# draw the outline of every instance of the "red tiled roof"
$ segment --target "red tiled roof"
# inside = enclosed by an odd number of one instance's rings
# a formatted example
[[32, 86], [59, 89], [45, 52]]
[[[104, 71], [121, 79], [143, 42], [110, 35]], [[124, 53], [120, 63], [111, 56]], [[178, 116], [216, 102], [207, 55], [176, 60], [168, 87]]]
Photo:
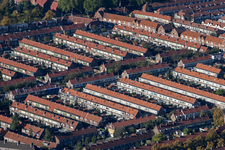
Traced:
[[135, 58], [127, 59], [119, 61], [108, 63], [106, 63], [100, 66], [104, 66], [103, 65], [107, 68], [108, 68], [114, 63], [118, 63], [122, 65], [130, 64], [142, 61], [145, 61], [146, 60], [145, 57], [137, 57]]
[[70, 61], [65, 60], [60, 58], [49, 55], [39, 52], [26, 49], [21, 47], [17, 47], [15, 50], [21, 53], [25, 53], [24, 54], [32, 56], [38, 58], [53, 62], [64, 66], [70, 67], [72, 64], [72, 62]]
[[0, 69], [1, 73], [6, 75], [9, 76], [13, 77], [14, 76], [16, 72], [10, 70], [0, 67]]
[[85, 129], [82, 128], [82, 129], [76, 131], [70, 132], [64, 135], [56, 135], [56, 139], [60, 140], [59, 141], [75, 137], [86, 135], [94, 133], [97, 133], [98, 131], [96, 127], [94, 125], [93, 127], [89, 127]]
[[115, 49], [109, 47], [103, 46], [99, 44], [97, 44], [90, 42], [80, 39], [75, 38], [73, 37], [58, 33], [57, 34], [56, 32], [55, 37], [68, 41], [75, 43], [80, 44], [84, 46], [91, 51], [93, 51], [93, 49], [97, 49], [110, 53], [124, 57], [128, 54], [126, 52]]
[[205, 111], [209, 110], [209, 107], [206, 105], [202, 105], [204, 106], [200, 106], [195, 108], [185, 109], [179, 110], [174, 113], [175, 116], [182, 115], [183, 115], [184, 112], [185, 115], [194, 113], [198, 112]]
[[136, 14], [138, 14], [148, 16], [152, 16], [152, 17], [164, 19], [169, 21], [173, 20], [171, 18], [171, 16], [161, 15], [163, 14], [158, 14], [151, 12], [144, 12], [139, 10], [135, 10], [131, 13]]
[[149, 115], [151, 116], [146, 116], [133, 119], [129, 120], [123, 121], [112, 123], [112, 125], [115, 129], [120, 127], [124, 127], [132, 125], [139, 124], [143, 123], [149, 120], [153, 120], [152, 121], [156, 120], [156, 117], [153, 115]]
[[188, 53], [189, 52], [188, 49], [179, 49], [181, 50], [171, 51], [167, 52], [158, 54], [156, 55], [160, 55], [163, 59], [163, 57], [169, 57], [174, 55], [178, 55], [182, 53]]
[[209, 81], [210, 82], [211, 82], [223, 85], [225, 86], [225, 80], [221, 79], [211, 76], [197, 72], [188, 70], [189, 69], [181, 68], [182, 67], [178, 67], [173, 71], [177, 72], [188, 75], [188, 76], [192, 76], [196, 78], [198, 78]]
[[197, 117], [188, 119], [188, 118], [184, 120], [179, 120], [175, 122], [171, 123], [163, 124], [161, 124], [157, 126], [159, 130], [161, 130], [174, 127], [188, 125], [188, 124], [192, 124], [196, 123], [210, 120], [211, 119], [207, 116], [203, 116], [205, 117]]
[[87, 77], [75, 79], [70, 80], [70, 83], [73, 84], [83, 83], [97, 80], [110, 78], [114, 77], [113, 73], [109, 73], [107, 74], [101, 74], [94, 76]]
[[[67, 107], [67, 106], [52, 102], [38, 97], [32, 95], [28, 95], [25, 101], [26, 103], [29, 99], [29, 101], [33, 101], [44, 105], [49, 106], [49, 111], [50, 109], [53, 113], [55, 109], [56, 110], [59, 110], [67, 112], [71, 114], [73, 114], [77, 116], [79, 116], [79, 120], [82, 121], [86, 122], [90, 124], [99, 125], [99, 124], [102, 120], [102, 118], [95, 115], [78, 110], [73, 108]], [[91, 121], [95, 121], [97, 124], [92, 123]]]
[[206, 53], [204, 52], [206, 52], [208, 48], [204, 46], [200, 46], [199, 51], [200, 52]]
[[53, 1], [50, 7], [51, 10], [57, 11], [58, 6], [58, 2], [54, 1]]
[[[65, 127], [67, 127], [71, 129], [75, 130], [78, 124], [78, 122], [64, 117], [59, 116], [49, 112], [41, 110], [41, 109], [30, 107], [32, 106], [25, 105], [17, 102], [13, 102], [13, 105], [12, 103], [11, 107], [18, 108], [20, 110], [26, 111], [43, 117], [43, 118], [47, 118], [61, 123], [62, 124], [60, 125], [65, 124]], [[28, 97], [32, 97], [32, 95], [30, 95], [27, 97], [26, 101], [28, 98]], [[19, 111], [15, 109], [14, 111]], [[53, 102], [52, 103], [53, 105]], [[72, 127], [74, 128], [71, 128]]]
[[62, 28], [65, 30], [71, 30], [85, 27], [86, 26], [82, 23], [78, 23], [80, 24], [71, 25], [67, 25], [62, 27], [58, 26], [50, 28], [41, 29], [28, 31], [16, 33], [5, 35], [0, 36], [0, 41], [5, 41], [11, 39], [20, 39], [24, 37], [25, 38], [29, 36], [32, 36], [44, 34], [53, 33], [62, 31]]
[[46, 74], [51, 78], [63, 76], [65, 76], [72, 73], [81, 72], [82, 73], [92, 71], [92, 69], [89, 65], [88, 67], [80, 68], [71, 69], [66, 71], [61, 71], [54, 73]]
[[28, 77], [21, 79], [15, 79], [8, 81], [4, 81], [0, 82], [0, 87], [2, 87], [6, 85], [10, 85], [19, 83], [25, 81], [27, 82], [36, 81], [36, 78], [32, 76], [33, 77]]
[[68, 59], [74, 58], [76, 62], [77, 59], [91, 63], [93, 60], [93, 58], [91, 58], [84, 56], [74, 53], [67, 51], [65, 51], [61, 49], [46, 45], [42, 44], [43, 43], [35, 42], [24, 38], [19, 42], [26, 44], [36, 47], [47, 50], [63, 55], [67, 56], [70, 58]]
[[107, 100], [96, 97], [91, 95], [85, 94], [85, 93], [73, 90], [71, 89], [65, 88], [61, 91], [64, 93], [70, 92], [69, 93], [69, 94], [74, 96], [79, 97], [86, 100], [96, 103], [115, 109], [125, 112], [125, 114], [126, 116], [128, 112], [130, 114], [128, 115], [130, 118], [132, 114], [133, 116], [131, 117], [135, 118], [138, 113], [138, 110], [122, 105], [111, 101], [107, 101]]
[[88, 89], [99, 92], [100, 93], [101, 93], [112, 96], [113, 97], [114, 97], [125, 100], [126, 101], [137, 104], [137, 105], [141, 105], [145, 107], [147, 107], [151, 109], [153, 109], [157, 111], [159, 111], [162, 107], [159, 105], [153, 104], [146, 101], [145, 101], [135, 98], [132, 97], [127, 95], [123, 95], [123, 94], [108, 90], [94, 85], [88, 84], [87, 84], [85, 88]]
[[0, 57], [0, 61], [2, 64], [2, 66], [5, 66], [5, 64], [10, 65], [15, 67], [20, 68], [26, 71], [26, 74], [28, 70], [29, 71], [35, 73], [37, 72], [38, 68], [37, 68], [30, 66], [20, 63], [18, 63], [18, 62], [7, 59]]
[[21, 143], [28, 144], [32, 144], [40, 148], [45, 145], [44, 144], [44, 143], [48, 143], [48, 146], [46, 146], [50, 149], [54, 149], [57, 148], [57, 144], [52, 142], [48, 142], [36, 139], [30, 138], [25, 136], [19, 135], [21, 134], [14, 133], [10, 131], [8, 131], [4, 137], [10, 139], [14, 140], [15, 141], [19, 141]]
[[43, 7], [44, 5], [47, 1], [48, 0], [36, 0], [35, 4], [38, 5], [39, 5]]
[[191, 62], [196, 62], [204, 60], [212, 59], [210, 55], [206, 55], [204, 56], [196, 57], [187, 59], [183, 59], [181, 60], [184, 64], [193, 63]]
[[40, 137], [44, 131], [44, 129], [42, 128], [40, 128], [36, 126], [28, 124], [26, 124], [23, 128], [29, 131], [30, 131], [31, 128], [33, 132], [37, 134], [39, 135], [36, 137]]
[[1, 115], [0, 116], [0, 122], [4, 122], [8, 124], [11, 124], [12, 120], [11, 118]]
[[221, 72], [221, 69], [214, 67], [209, 66], [204, 64], [198, 63], [196, 66], [196, 68], [202, 69], [208, 71], [215, 73], [217, 73], [217, 74]]
[[158, 143], [152, 143], [151, 145], [139, 147], [140, 148], [130, 149], [131, 150], [151, 150], [152, 146], [156, 144], [160, 147], [164, 144], [164, 145], [168, 143], [171, 145], [173, 145], [176, 140], [177, 142], [177, 140], [182, 143], [186, 141], [186, 140], [190, 138], [194, 139], [200, 135], [204, 136], [202, 137], [206, 137], [206, 136], [208, 132], [198, 132], [190, 135], [182, 136], [178, 138], [173, 138], [169, 140], [162, 141]]
[[131, 74], [139, 72], [148, 71], [162, 68], [166, 68], [169, 67], [167, 63], [160, 63], [158, 64], [157, 64], [149, 66], [141, 67], [137, 68], [129, 69], [126, 70], [127, 74]]
[[132, 143], [135, 143], [136, 141], [140, 141], [142, 140], [151, 138], [154, 134], [155, 133], [149, 132], [141, 134], [140, 134], [132, 136], [131, 136], [124, 138], [120, 138], [122, 139], [108, 141], [100, 144], [88, 146], [87, 145], [86, 149], [91, 150], [101, 149], [101, 150], [105, 149], [103, 150], [114, 149], [118, 148], [118, 149], [120, 148], [116, 146], [119, 146], [124, 145]]
[[145, 48], [136, 46], [121, 42], [111, 39], [107, 38], [97, 35], [87, 32], [79, 30], [76, 30], [75, 34], [81, 35], [87, 37], [101, 41], [112, 44], [117, 45], [121, 47], [127, 48], [130, 50], [128, 51], [134, 50], [138, 52], [146, 53], [147, 49]]
[[142, 78], [156, 82], [158, 82], [158, 83], [173, 87], [179, 89], [193, 93], [207, 97], [218, 101], [225, 102], [225, 98], [221, 96], [208, 92], [204, 91], [185, 85], [173, 82], [168, 80], [162, 79], [161, 78], [149, 75], [143, 73], [141, 77]]
[[33, 92], [36, 92], [44, 90], [49, 89], [56, 87], [56, 84], [53, 84], [49, 85], [51, 84], [47, 84], [45, 85], [32, 87], [26, 88], [18, 89], [11, 91], [10, 92], [14, 95], [18, 95], [25, 94]]
[[166, 96], [174, 98], [179, 100], [184, 101], [188, 103], [195, 104], [196, 101], [195, 98], [190, 97], [186, 96], [173, 92], [157, 87], [142, 83], [141, 83], [137, 81], [132, 80], [125, 78], [120, 78], [119, 82], [125, 83], [135, 87], [141, 88], [146, 90], [161, 94], [162, 95], [166, 95]]

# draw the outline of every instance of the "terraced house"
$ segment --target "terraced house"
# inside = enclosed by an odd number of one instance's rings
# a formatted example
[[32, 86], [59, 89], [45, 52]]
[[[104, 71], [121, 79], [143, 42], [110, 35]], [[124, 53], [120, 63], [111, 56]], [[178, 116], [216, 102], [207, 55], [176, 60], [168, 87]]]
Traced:
[[201, 84], [201, 86], [207, 87], [211, 88], [215, 90], [220, 89], [225, 89], [225, 80], [221, 79], [211, 76], [200, 73], [194, 71], [190, 71], [190, 70], [178, 67], [173, 71], [173, 76], [177, 78], [179, 78], [189, 81], [193, 81], [194, 83]]
[[[21, 135], [20, 134], [9, 131], [8, 131], [4, 137], [4, 140], [8, 142], [15, 143], [17, 143], [17, 146], [19, 146], [21, 142], [21, 145], [24, 144], [30, 145], [30, 149], [34, 146], [35, 146], [34, 150], [35, 149], [39, 148], [40, 149], [44, 147], [46, 147], [50, 150], [59, 150], [58, 146], [57, 144], [53, 142], [49, 142], [42, 140], [36, 139]], [[16, 146], [15, 149], [17, 149]]]
[[28, 77], [27, 77], [16, 79], [15, 79], [8, 81], [4, 81], [0, 82], [0, 90], [3, 90], [4, 86], [6, 85], [10, 86], [16, 84], [27, 82], [31, 82], [35, 83], [36, 82], [36, 78], [32, 76]]
[[99, 97], [104, 98], [108, 100], [116, 102], [136, 109], [143, 110], [143, 111], [151, 113], [155, 115], [163, 115], [165, 112], [163, 108], [159, 105], [150, 103], [150, 102], [145, 101], [126, 95], [112, 91], [96, 86], [88, 84], [87, 84], [85, 88], [82, 90], [86, 93], [94, 95]]
[[131, 45], [126, 43], [111, 39], [104, 37], [91, 33], [79, 30], [78, 30], [74, 33], [74, 37], [81, 39], [83, 39], [89, 41], [96, 42], [102, 45], [108, 46], [114, 48], [118, 48], [123, 51], [133, 54], [141, 56], [146, 56], [150, 55], [150, 51], [149, 51], [145, 48], [133, 45]]
[[26, 105], [17, 102], [13, 102], [13, 103], [10, 107], [10, 113], [14, 115], [16, 114], [22, 117], [30, 119], [31, 121], [35, 121], [40, 122], [45, 125], [47, 126], [59, 128], [63, 128], [69, 130], [74, 130], [77, 128], [78, 124], [78, 122], [61, 116], [57, 115], [54, 114], [46, 111]]
[[122, 51], [115, 49], [109, 47], [103, 46], [99, 44], [94, 43], [80, 39], [75, 38], [73, 37], [58, 33], [57, 32], [53, 38], [54, 42], [54, 43], [58, 44], [62, 44], [73, 49], [77, 48], [85, 50], [87, 52], [89, 52], [94, 55], [100, 56], [107, 59], [112, 59], [116, 61], [122, 60], [128, 58], [129, 58], [129, 56], [127, 52]]
[[202, 56], [196, 57], [187, 59], [183, 59], [178, 62], [178, 67], [188, 68], [191, 67], [195, 67], [198, 63], [205, 64], [212, 64], [214, 60], [212, 58], [210, 55], [204, 55]]
[[13, 70], [13, 71], [21, 73], [25, 75], [32, 76], [36, 76], [34, 77], [42, 75], [42, 72], [37, 68], [30, 66], [20, 63], [18, 63], [18, 62], [3, 58], [4, 57], [0, 57], [0, 66], [7, 69]]
[[116, 77], [112, 74], [114, 73], [110, 73], [108, 74], [101, 74], [88, 77], [81, 78], [69, 80], [67, 84], [67, 87], [72, 89], [75, 88], [81, 88], [86, 86], [86, 84], [90, 84], [97, 85], [106, 86], [112, 83], [115, 83], [116, 81]]
[[86, 107], [89, 109], [98, 109], [102, 112], [104, 112], [110, 115], [115, 115], [120, 118], [131, 119], [135, 118], [140, 116], [142, 114], [136, 109], [132, 108], [110, 101], [91, 95], [81, 92], [66, 88], [64, 88], [64, 89], [60, 91], [60, 96], [64, 103], [70, 103], [75, 104], [75, 102], [76, 100], [81, 107]]
[[113, 24], [124, 25], [139, 29], [143, 29], [147, 31], [156, 32], [159, 26], [159, 24], [155, 22], [147, 21], [149, 20], [135, 18], [124, 16], [112, 14], [103, 12], [104, 11], [97, 11], [95, 14], [95, 18], [98, 18], [100, 21], [105, 22], [111, 23]]
[[65, 77], [70, 74], [79, 73], [79, 72], [83, 74], [81, 75], [92, 75], [93, 73], [93, 69], [89, 66], [87, 67], [79, 68], [71, 69], [66, 71], [62, 71], [51, 73], [45, 75], [45, 82], [47, 83], [58, 82], [64, 79], [64, 77]]
[[132, 11], [130, 15], [133, 14], [134, 16], [134, 17], [142, 19], [149, 19], [154, 22], [155, 21], [166, 24], [168, 24], [172, 21], [172, 17], [170, 16], [168, 16], [164, 15], [151, 12], [146, 12], [138, 10], [133, 10], [135, 11]]
[[194, 71], [205, 74], [211, 76], [218, 78], [216, 77], [222, 77], [223, 75], [223, 71], [221, 69], [214, 67], [213, 67], [199, 63], [194, 67]]
[[183, 49], [185, 48], [189, 50], [198, 51], [201, 45], [197, 43], [192, 42], [183, 40], [178, 38], [178, 37], [176, 38], [172, 36], [160, 35], [160, 34], [147, 31], [140, 29], [133, 28], [128, 26], [122, 26], [124, 25], [118, 26], [120, 25], [115, 25], [113, 29], [114, 32], [115, 30], [118, 34], [125, 35], [129, 35], [133, 36], [137, 38], [139, 38], [144, 41], [149, 41], [155, 43], [153, 44], [162, 45], [168, 47], [170, 47], [176, 49]]
[[8, 81], [14, 79], [16, 79], [18, 75], [16, 72], [10, 70], [0, 67], [0, 70], [2, 74], [2, 77], [4, 81]]
[[117, 63], [121, 65], [121, 66], [128, 65], [128, 64], [132, 66], [133, 65], [136, 63], [141, 62], [142, 62], [146, 61], [145, 57], [135, 57], [137, 58], [133, 58], [122, 60], [117, 62], [103, 63], [100, 67], [100, 71], [103, 72], [107, 72], [113, 64]]
[[31, 94], [37, 96], [42, 96], [50, 94], [57, 94], [59, 90], [59, 87], [57, 85], [53, 84], [49, 85], [51, 84], [46, 84], [46, 85], [31, 87], [19, 89], [16, 89], [12, 91], [8, 91], [5, 93], [5, 97], [12, 101], [25, 100], [28, 95]]
[[108, 129], [108, 131], [111, 137], [114, 137], [114, 132], [115, 134], [116, 129], [123, 127], [125, 127], [127, 129], [130, 127], [134, 126], [137, 130], [138, 129], [142, 127], [142, 123], [143, 123], [149, 120], [154, 121], [156, 120], [156, 117], [153, 115], [149, 115], [151, 116], [146, 116], [133, 119], [117, 122], [111, 123], [106, 126]]
[[217, 95], [212, 93], [200, 90], [193, 87], [189, 87], [189, 86], [178, 83], [173, 82], [168, 80], [153, 76], [145, 74], [142, 74], [142, 75], [139, 79], [140, 82], [149, 84], [153, 86], [159, 87], [173, 92], [180, 93], [180, 94], [195, 98], [196, 99], [202, 99], [210, 103], [212, 103], [218, 106], [218, 107], [225, 108], [225, 98], [222, 96]]
[[133, 79], [137, 77], [137, 75], [141, 75], [143, 73], [149, 73], [157, 75], [160, 73], [164, 73], [168, 71], [170, 68], [167, 63], [158, 63], [160, 64], [156, 64], [148, 66], [130, 69], [124, 70], [124, 71], [121, 76], [125, 78]]
[[35, 107], [40, 107], [38, 108], [44, 109], [51, 112], [58, 114], [71, 119], [87, 123], [95, 126], [99, 126], [101, 124], [102, 120], [102, 118], [92, 114], [72, 108], [68, 107], [67, 106], [52, 102], [35, 96], [29, 95], [28, 96], [24, 102]]
[[0, 115], [0, 127], [4, 129], [9, 129], [10, 127], [10, 125], [12, 121], [12, 119], [6, 116], [2, 115]]
[[76, 67], [75, 63], [68, 60], [66, 60], [49, 55], [47, 55], [43, 53], [35, 51], [32, 51], [21, 47], [17, 47], [14, 51], [14, 55], [18, 57], [20, 57], [24, 60], [31, 61], [36, 64], [43, 64], [47, 67], [54, 69], [58, 71], [63, 71], [75, 68]]
[[55, 56], [56, 57], [62, 58], [62, 59], [74, 61], [74, 62], [82, 64], [86, 66], [89, 66], [96, 65], [96, 63], [94, 59], [74, 53], [67, 51], [65, 51], [61, 49], [54, 47], [50, 46], [37, 42], [32, 41], [27, 39], [22, 39], [19, 44], [20, 47], [26, 48], [30, 50], [41, 52], [46, 54]]
[[198, 101], [194, 98], [181, 95], [174, 92], [171, 92], [161, 88], [138, 82], [138, 81], [131, 80], [126, 78], [121, 78], [117, 83], [119, 89], [126, 90], [131, 93], [135, 93], [146, 96], [147, 97], [156, 99], [159, 102], [164, 102], [168, 104], [176, 105], [179, 107], [184, 107], [182, 108], [191, 107], [195, 107], [199, 105]]

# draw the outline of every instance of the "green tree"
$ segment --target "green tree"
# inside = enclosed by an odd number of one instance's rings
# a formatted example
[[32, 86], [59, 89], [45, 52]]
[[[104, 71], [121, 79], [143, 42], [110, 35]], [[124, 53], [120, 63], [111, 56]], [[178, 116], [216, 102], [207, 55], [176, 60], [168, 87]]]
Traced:
[[207, 114], [203, 111], [201, 111], [200, 113], [200, 117], [201, 115], [202, 117], [206, 115]]
[[1, 24], [2, 26], [6, 26], [11, 25], [12, 21], [11, 20], [8, 16], [4, 16], [2, 20], [1, 19]]
[[29, 134], [28, 136], [30, 137], [33, 137], [33, 131], [30, 127]]
[[87, 16], [89, 12], [93, 12], [93, 13], [97, 11], [97, 9], [103, 6], [104, 0], [85, 0], [83, 6], [83, 7], [85, 10], [85, 11], [87, 14]]
[[15, 115], [13, 115], [11, 124], [10, 125], [10, 130], [17, 132], [21, 131], [20, 130], [20, 124], [17, 116]]
[[79, 141], [78, 141], [74, 149], [72, 150], [82, 150], [83, 146], [82, 148], [82, 143]]
[[151, 149], [152, 150], [160, 150], [160, 146], [159, 148], [158, 144], [154, 144]]
[[45, 42], [48, 43], [50, 42], [50, 40], [49, 36], [45, 36], [44, 39]]
[[88, 145], [90, 141], [89, 137], [86, 137], [85, 141], [85, 145]]
[[212, 141], [208, 141], [207, 144], [206, 149], [210, 149], [215, 147], [214, 144], [214, 142]]
[[27, 10], [24, 12], [24, 20], [22, 20], [26, 23], [28, 23], [32, 21], [32, 19], [31, 12]]
[[0, 82], [3, 81], [2, 72], [0, 70]]
[[102, 32], [106, 32], [106, 28], [102, 28], [101, 30]]
[[220, 136], [221, 134], [221, 138], [225, 139], [225, 129], [221, 132]]
[[136, 129], [133, 127], [129, 127], [128, 129], [128, 133], [131, 134], [136, 133]]
[[213, 115], [214, 125], [217, 126], [222, 126], [224, 121], [224, 115], [222, 109], [218, 108], [214, 111]]
[[22, 12], [20, 13], [27, 11], [25, 10], [29, 10], [32, 9], [32, 5], [30, 1], [29, 1], [24, 0], [20, 1], [17, 7], [19, 12]]
[[103, 135], [103, 139], [105, 140], [106, 139], [106, 135], [104, 133]]
[[195, 150], [205, 150], [205, 148], [201, 146], [199, 146], [195, 148], [197, 149]]
[[210, 36], [218, 37], [217, 36], [217, 34], [215, 33], [211, 33]]
[[223, 96], [225, 94], [225, 90], [223, 89], [218, 89], [216, 92], [217, 95]]
[[70, 2], [70, 0], [59, 0], [58, 3], [58, 9], [59, 7], [62, 11], [67, 13], [73, 9], [73, 7]]
[[38, 21], [42, 19], [41, 18], [43, 17], [43, 8], [39, 6], [37, 6], [31, 11], [31, 15], [34, 21]]
[[114, 136], [117, 137], [122, 137], [126, 131], [125, 128], [126, 127], [119, 127], [118, 129], [117, 127], [114, 133]]
[[218, 141], [217, 144], [218, 147], [222, 147], [224, 144], [224, 139], [221, 138], [216, 141]]
[[52, 134], [48, 128], [46, 128], [45, 131], [44, 140], [47, 141], [51, 141], [52, 138]]
[[157, 134], [156, 134], [152, 136], [152, 140], [153, 142], [157, 142], [158, 140], [158, 142], [166, 140], [166, 136], [161, 133]]
[[219, 137], [219, 136], [216, 131], [215, 131], [213, 128], [209, 130], [206, 136], [205, 140], [208, 141], [216, 141]]
[[96, 25], [92, 25], [92, 30], [96, 30], [97, 28], [97, 26]]
[[38, 121], [38, 125], [37, 123], [38, 127], [42, 127], [42, 125], [41, 121]]
[[183, 144], [184, 144], [184, 148], [185, 148], [188, 149], [186, 148], [194, 149], [195, 145], [194, 144], [194, 140], [192, 138], [188, 138]]
[[182, 145], [180, 141], [178, 140], [176, 140], [173, 144], [172, 149], [174, 149], [177, 150], [175, 149], [180, 150], [182, 147]]
[[48, 10], [45, 14], [44, 18], [42, 19], [45, 20], [50, 20], [57, 15], [53, 12], [54, 11]]
[[188, 128], [184, 128], [183, 131], [184, 134], [187, 135], [191, 132], [190, 131]]
[[195, 145], [196, 147], [200, 146], [204, 147], [205, 145], [205, 138], [201, 135], [200, 135], [196, 137], [195, 140]]
[[15, 2], [14, 0], [9, 0], [9, 6], [12, 10], [14, 8]]
[[92, 143], [96, 143], [97, 140], [95, 134], [92, 138]]

